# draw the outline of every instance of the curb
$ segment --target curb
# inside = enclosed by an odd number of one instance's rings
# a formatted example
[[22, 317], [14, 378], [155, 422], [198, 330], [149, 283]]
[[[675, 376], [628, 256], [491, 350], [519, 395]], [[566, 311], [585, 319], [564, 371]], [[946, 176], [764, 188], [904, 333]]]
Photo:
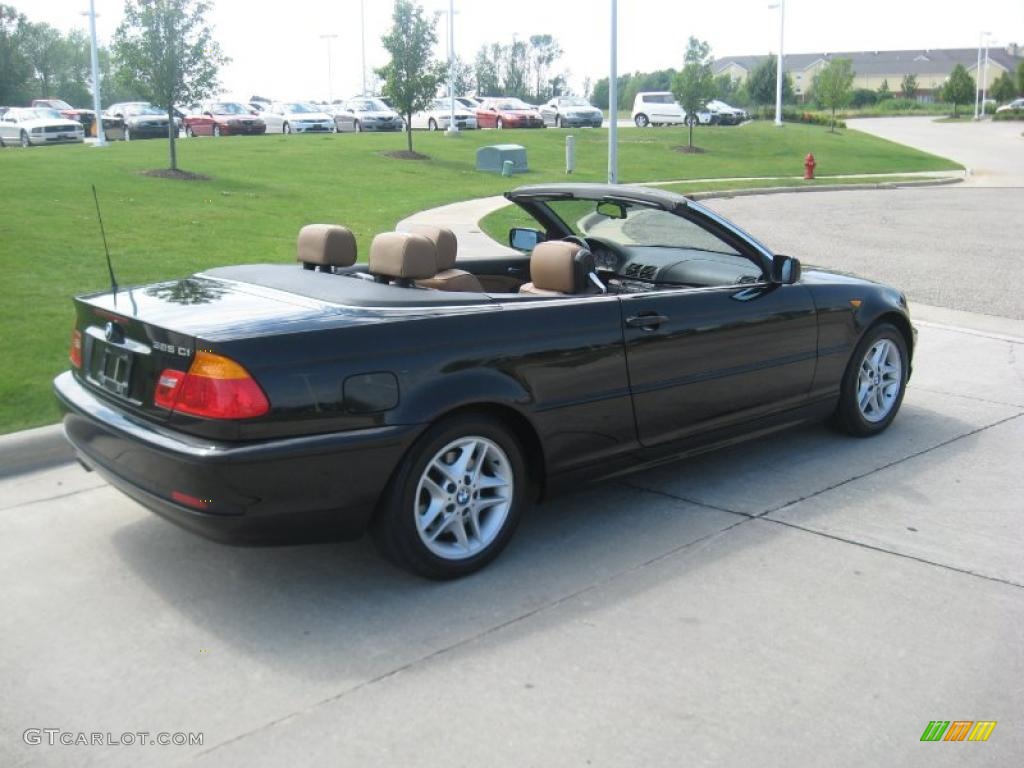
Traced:
[[74, 461], [74, 452], [64, 436], [63, 425], [59, 424], [46, 426], [0, 436], [0, 478], [7, 477]]
[[909, 187], [941, 186], [959, 183], [963, 181], [964, 177], [946, 177], [942, 178], [892, 182], [819, 185], [803, 187], [770, 187], [760, 188], [698, 192], [684, 195], [690, 200], [699, 201], [708, 199], [741, 197], [745, 196], [840, 191], [875, 190], [888, 190]]

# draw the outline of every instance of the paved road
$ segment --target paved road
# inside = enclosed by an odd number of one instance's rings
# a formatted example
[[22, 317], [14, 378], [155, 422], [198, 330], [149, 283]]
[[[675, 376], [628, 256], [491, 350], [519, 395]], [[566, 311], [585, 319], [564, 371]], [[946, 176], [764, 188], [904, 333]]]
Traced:
[[[1024, 760], [1024, 581], [1021, 450], [1024, 439], [1024, 342], [1011, 321], [970, 316], [988, 332], [922, 323], [915, 370], [902, 413], [888, 433], [856, 441], [815, 425], [551, 500], [528, 516], [504, 557], [481, 574], [453, 584], [429, 584], [382, 564], [366, 543], [275, 549], [234, 549], [203, 541], [158, 519], [73, 465], [0, 479], [0, 766], [509, 765], [679, 766], [1018, 765]], [[28, 746], [21, 739], [27, 728], [57, 728], [69, 733], [203, 732], [203, 746]], [[921, 744], [920, 735], [933, 719], [991, 719], [1000, 722], [986, 744]], [[845, 240], [873, 242], [854, 220], [838, 218]]]

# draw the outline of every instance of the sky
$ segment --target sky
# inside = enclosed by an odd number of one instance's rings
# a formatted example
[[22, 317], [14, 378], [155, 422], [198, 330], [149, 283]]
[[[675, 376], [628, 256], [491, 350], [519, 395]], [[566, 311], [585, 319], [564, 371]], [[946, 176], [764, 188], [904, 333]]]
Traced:
[[[352, 97], [361, 91], [361, 28], [365, 27], [365, 54], [367, 69], [384, 65], [388, 58], [379, 40], [389, 27], [393, 4], [388, 0], [292, 0], [267, 5], [251, 0], [214, 0], [209, 18], [225, 53], [233, 60], [220, 74], [225, 96], [246, 100], [254, 93], [276, 99], [320, 99]], [[927, 48], [978, 47], [980, 32], [990, 32], [993, 44], [1024, 43], [1024, 0], [785, 0], [785, 50], [792, 53]], [[773, 53], [778, 50], [779, 11], [768, 6], [779, 0], [618, 0], [618, 73], [680, 67], [689, 35], [709, 42], [714, 56]], [[568, 71], [570, 86], [580, 92], [586, 77], [594, 81], [609, 74], [610, 0], [455, 0], [455, 52], [470, 62], [481, 45], [546, 33], [554, 35], [565, 52], [555, 69]], [[60, 29], [88, 28], [88, 0], [6, 0], [33, 21], [49, 23]], [[100, 44], [108, 43], [122, 16], [122, 0], [95, 0]], [[438, 56], [447, 58], [447, 16], [438, 25]], [[426, 11], [448, 11], [448, 0], [420, 0]]]

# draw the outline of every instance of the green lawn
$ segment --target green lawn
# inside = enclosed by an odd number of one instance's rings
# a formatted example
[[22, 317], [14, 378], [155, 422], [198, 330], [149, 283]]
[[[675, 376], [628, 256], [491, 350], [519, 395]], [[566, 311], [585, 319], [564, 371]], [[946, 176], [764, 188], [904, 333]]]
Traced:
[[[405, 135], [267, 136], [179, 141], [180, 167], [210, 176], [212, 180], [188, 182], [143, 176], [140, 172], [166, 165], [166, 141], [117, 142], [105, 149], [82, 146], [0, 150], [0, 177], [5, 181], [4, 208], [0, 221], [0, 267], [6, 283], [0, 330], [0, 433], [54, 421], [58, 414], [48, 387], [50, 378], [65, 367], [72, 316], [69, 299], [73, 294], [105, 288], [106, 268], [89, 185], [98, 189], [114, 266], [122, 286], [178, 276], [219, 264], [292, 260], [297, 229], [310, 222], [342, 223], [353, 229], [364, 256], [373, 234], [392, 229], [397, 221], [413, 212], [449, 202], [499, 193], [516, 184], [564, 179], [564, 136], [571, 131], [577, 138], [578, 169], [572, 180], [604, 180], [606, 172], [606, 133], [599, 130], [474, 132], [452, 140], [440, 134], [416, 133], [415, 148], [432, 158], [424, 161], [394, 160], [380, 153], [405, 148]], [[740, 127], [697, 129], [694, 141], [707, 152], [688, 156], [671, 149], [686, 142], [685, 129], [620, 129], [620, 178], [621, 182], [740, 176], [778, 177], [800, 173], [806, 152], [814, 152], [820, 174], [923, 171], [959, 168], [949, 161], [853, 131], [834, 135], [819, 127], [788, 124], [783, 130], [757, 124]], [[473, 171], [477, 146], [513, 141], [527, 147], [532, 171], [512, 180]]]

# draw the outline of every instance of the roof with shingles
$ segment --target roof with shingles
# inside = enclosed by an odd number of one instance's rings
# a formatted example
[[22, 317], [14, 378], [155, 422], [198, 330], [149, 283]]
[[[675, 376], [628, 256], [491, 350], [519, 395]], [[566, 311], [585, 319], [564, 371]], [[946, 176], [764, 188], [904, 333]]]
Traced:
[[[932, 75], [937, 74], [948, 75], [958, 63], [969, 69], [973, 69], [977, 63], [978, 48], [963, 48], [958, 49], [919, 49], [884, 51], [832, 52], [784, 54], [784, 66], [787, 71], [804, 71], [817, 61], [844, 58], [852, 60], [854, 71], [860, 75], [884, 75], [901, 74]], [[719, 57], [713, 64], [714, 73], [718, 73], [734, 63], [750, 72], [767, 59], [769, 55]], [[1002, 48], [989, 48], [989, 61], [997, 63], [1005, 69], [1013, 71], [1023, 59], [1019, 56], [1014, 56]]]

